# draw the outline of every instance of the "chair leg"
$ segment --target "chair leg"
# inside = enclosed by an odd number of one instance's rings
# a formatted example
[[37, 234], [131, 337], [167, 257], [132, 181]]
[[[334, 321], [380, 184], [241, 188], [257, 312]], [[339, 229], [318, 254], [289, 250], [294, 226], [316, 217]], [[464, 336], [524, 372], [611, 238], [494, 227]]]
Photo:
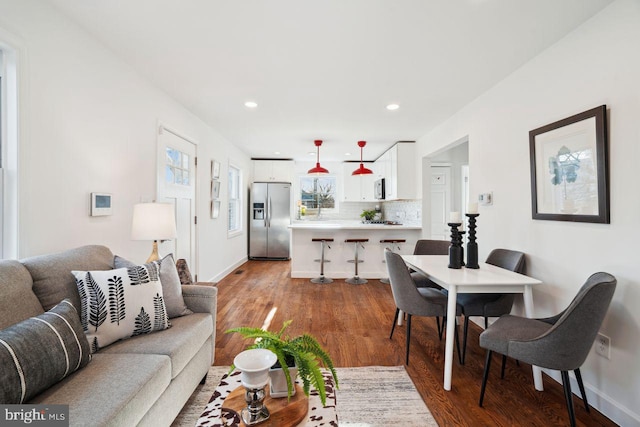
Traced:
[[397, 307], [394, 318], [390, 335], [390, 339], [392, 339], [392, 338], [395, 328], [399, 315], [399, 311], [400, 311]]
[[467, 344], [468, 330], [469, 320], [468, 316], [464, 316], [463, 337], [463, 343], [462, 345], [463, 347], [461, 359], [461, 364], [465, 365], [464, 364], [466, 357], [466, 350]]
[[585, 409], [588, 414], [590, 411], [589, 406], [586, 395], [584, 386], [579, 368], [578, 368], [574, 370], [574, 371], [578, 384], [582, 397]]
[[487, 350], [483, 375], [481, 389], [479, 402], [479, 406], [482, 408], [485, 391], [487, 381], [491, 362], [492, 351], [491, 350]]
[[447, 320], [446, 316], [444, 316], [442, 322], [441, 327], [439, 331], [439, 340], [442, 341], [442, 336], [444, 332], [446, 325]]
[[569, 379], [568, 371], [561, 371], [564, 392], [568, 410], [570, 421], [570, 426], [575, 427], [576, 423], [575, 422], [575, 416], [572, 397], [571, 387]]
[[459, 363], [463, 366], [464, 362], [463, 356], [461, 352], [459, 338], [458, 327], [457, 323], [454, 323], [454, 334], [456, 346], [458, 354]]
[[505, 369], [507, 357], [506, 355], [502, 355], [501, 375], [501, 379], [505, 379], [504, 378]]
[[409, 314], [407, 314], [406, 336], [406, 365], [410, 364], [409, 363], [409, 356], [410, 342], [411, 326], [411, 322], [412, 316]]

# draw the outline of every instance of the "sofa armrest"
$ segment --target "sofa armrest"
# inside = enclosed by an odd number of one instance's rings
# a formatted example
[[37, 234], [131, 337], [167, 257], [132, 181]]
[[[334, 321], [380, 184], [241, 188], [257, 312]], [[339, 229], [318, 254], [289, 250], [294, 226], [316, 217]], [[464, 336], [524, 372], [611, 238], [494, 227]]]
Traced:
[[196, 285], [182, 285], [182, 292], [186, 307], [196, 313], [211, 313], [215, 321], [217, 306], [217, 294], [218, 290], [216, 286]]

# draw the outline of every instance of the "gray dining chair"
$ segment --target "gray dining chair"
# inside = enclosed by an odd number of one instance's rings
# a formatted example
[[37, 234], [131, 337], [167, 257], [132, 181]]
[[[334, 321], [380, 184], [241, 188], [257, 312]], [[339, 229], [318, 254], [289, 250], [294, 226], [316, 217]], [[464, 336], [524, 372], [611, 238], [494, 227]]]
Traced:
[[[407, 315], [406, 328], [406, 359], [405, 363], [409, 365], [409, 357], [412, 316], [440, 317], [445, 317], [447, 310], [447, 297], [437, 290], [432, 288], [418, 288], [413, 280], [405, 263], [399, 254], [385, 250], [385, 257], [394, 300], [397, 307], [390, 335], [390, 339], [392, 338], [400, 311], [403, 311]], [[460, 362], [460, 349], [456, 325], [454, 332]], [[459, 306], [456, 315], [461, 315], [461, 309]]]
[[[422, 239], [417, 241], [414, 250], [413, 255], [448, 255], [448, 249], [450, 245], [450, 241], [440, 240], [436, 240]], [[428, 287], [441, 289], [441, 287], [427, 278], [425, 275], [417, 271], [412, 271], [411, 276], [418, 287]]]
[[588, 408], [579, 369], [585, 360], [593, 343], [611, 302], [617, 282], [615, 277], [608, 273], [600, 272], [590, 276], [566, 309], [555, 316], [547, 318], [533, 319], [510, 315], [502, 316], [480, 335], [480, 346], [487, 350], [479, 402], [482, 408], [486, 385], [490, 367], [492, 353], [496, 352], [539, 367], [561, 371], [563, 387], [571, 425], [575, 427], [575, 416], [568, 372], [574, 369], [586, 408]]
[[[469, 321], [469, 316], [479, 316], [484, 317], [485, 330], [488, 326], [488, 317], [498, 317], [510, 313], [514, 302], [514, 294], [486, 294], [462, 293], [457, 295], [457, 303], [462, 306], [462, 312], [464, 315], [463, 338], [462, 343], [462, 365], [465, 361]], [[525, 270], [525, 254], [518, 251], [506, 249], [495, 249], [490, 252], [485, 262], [508, 270], [523, 274]]]

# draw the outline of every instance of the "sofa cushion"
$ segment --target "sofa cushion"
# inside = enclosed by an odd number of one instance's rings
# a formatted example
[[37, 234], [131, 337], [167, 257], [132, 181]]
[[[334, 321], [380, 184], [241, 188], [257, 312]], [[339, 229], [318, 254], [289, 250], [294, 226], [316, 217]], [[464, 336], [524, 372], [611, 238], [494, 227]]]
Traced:
[[163, 393], [171, 381], [169, 357], [158, 355], [128, 354], [104, 354], [100, 353], [94, 354], [90, 364], [32, 399], [29, 403], [36, 404], [69, 404], [70, 426], [135, 426]]
[[90, 351], [79, 321], [77, 311], [67, 299], [47, 312], [23, 321], [0, 331], [0, 402], [6, 404], [15, 404], [24, 402], [87, 364], [90, 359]]
[[44, 310], [48, 310], [64, 299], [69, 298], [74, 307], [80, 307], [80, 300], [77, 289], [75, 279], [71, 273], [72, 270], [109, 270], [113, 268], [113, 254], [106, 246], [90, 245], [73, 249], [60, 253], [33, 257], [21, 260], [22, 263], [29, 271], [33, 279], [33, 291], [38, 298]]
[[[182, 290], [180, 280], [174, 259], [171, 253], [159, 260], [155, 261], [160, 267], [160, 279], [162, 286], [164, 299], [169, 317], [170, 318], [177, 317], [193, 313], [187, 308], [182, 295]], [[117, 255], [114, 258], [114, 264], [115, 268], [130, 267], [136, 266], [136, 264]]]
[[118, 340], [165, 329], [170, 326], [162, 294], [162, 289], [159, 279], [158, 264], [151, 264], [105, 271], [73, 271], [81, 300], [81, 323], [91, 345], [92, 353]]
[[44, 311], [38, 299], [32, 289], [33, 284], [32, 279], [28, 271], [20, 262], [13, 260], [4, 260], [0, 262], [0, 330], [29, 318], [43, 313]]
[[132, 339], [115, 343], [101, 350], [100, 354], [122, 353], [159, 354], [170, 356], [171, 361], [171, 378], [175, 378], [184, 368], [213, 333], [213, 325], [210, 314], [196, 313], [191, 315], [172, 319], [172, 328], [149, 335], [136, 337]]

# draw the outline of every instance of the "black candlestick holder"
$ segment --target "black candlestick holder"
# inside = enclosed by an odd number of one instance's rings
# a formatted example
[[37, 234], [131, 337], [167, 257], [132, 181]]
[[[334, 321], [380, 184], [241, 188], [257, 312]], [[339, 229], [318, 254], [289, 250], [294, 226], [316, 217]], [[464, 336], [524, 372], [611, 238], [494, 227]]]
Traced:
[[461, 223], [447, 223], [451, 228], [451, 243], [449, 247], [449, 268], [458, 269], [462, 268], [462, 241], [460, 233], [457, 227], [461, 226]]
[[466, 215], [469, 219], [468, 230], [467, 253], [467, 259], [466, 268], [477, 269], [479, 268], [478, 259], [478, 246], [476, 242], [476, 218], [480, 215], [477, 213], [467, 213]]

